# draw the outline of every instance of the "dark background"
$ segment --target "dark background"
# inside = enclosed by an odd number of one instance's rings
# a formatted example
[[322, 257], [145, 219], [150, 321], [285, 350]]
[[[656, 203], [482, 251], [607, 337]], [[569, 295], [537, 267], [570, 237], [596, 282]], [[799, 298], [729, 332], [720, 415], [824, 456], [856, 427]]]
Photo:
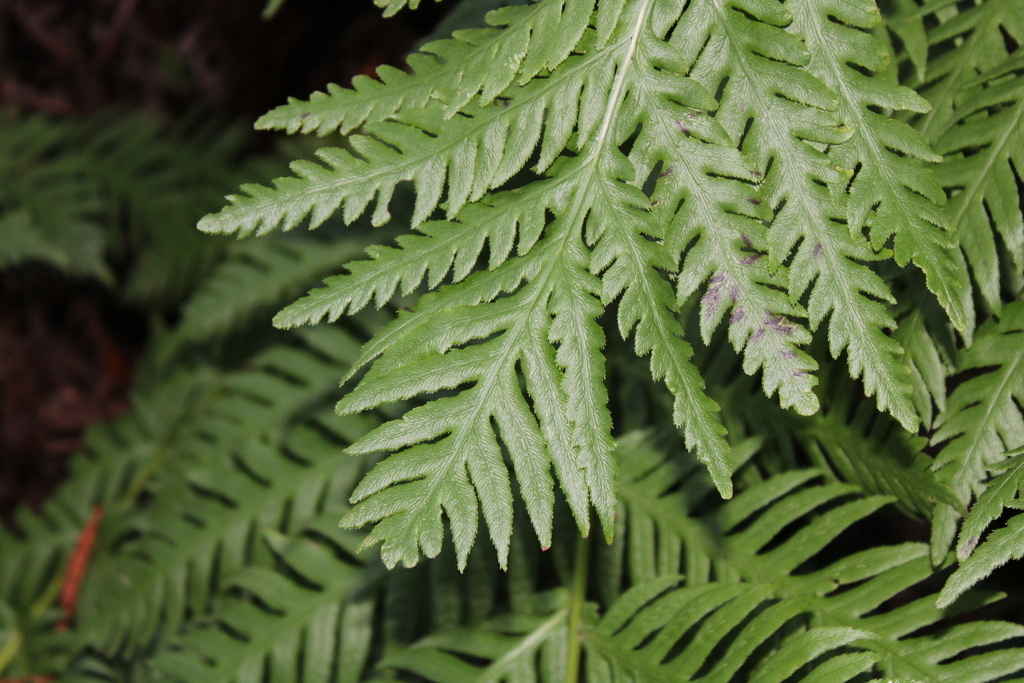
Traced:
[[[103, 111], [144, 109], [165, 120], [196, 114], [249, 124], [290, 96], [305, 98], [332, 82], [347, 85], [356, 74], [372, 74], [381, 63], [399, 65], [414, 43], [427, 34], [453, 5], [453, 0], [436, 3], [425, 0], [420, 8], [385, 19], [371, 0], [288, 0], [274, 18], [262, 20], [263, 0], [0, 0], [0, 108], [78, 119]], [[80, 447], [83, 428], [95, 421], [110, 418], [126, 409], [134, 361], [145, 340], [147, 326], [141, 312], [119, 302], [109, 290], [87, 281], [69, 279], [52, 269], [32, 265], [0, 272], [0, 519], [22, 502], [37, 506], [60, 481], [67, 456]], [[254, 135], [249, 145], [267, 146], [269, 136]]]

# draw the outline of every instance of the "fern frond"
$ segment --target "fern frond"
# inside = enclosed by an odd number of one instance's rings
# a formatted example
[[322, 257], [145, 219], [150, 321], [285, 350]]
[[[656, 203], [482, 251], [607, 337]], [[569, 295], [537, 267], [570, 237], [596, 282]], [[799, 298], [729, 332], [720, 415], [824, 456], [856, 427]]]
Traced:
[[339, 240], [328, 243], [315, 240], [267, 238], [239, 244], [230, 248], [226, 260], [205, 278], [182, 308], [181, 321], [174, 333], [176, 340], [184, 343], [205, 341], [217, 337], [223, 337], [236, 330], [257, 313], [269, 313], [271, 309], [301, 293], [306, 286], [341, 266], [359, 253], [363, 243], [354, 239]]
[[421, 0], [374, 0], [375, 5], [384, 9], [384, 16], [388, 18], [407, 6], [414, 10], [418, 8]]
[[[856, 497], [851, 486], [809, 484], [819, 475], [812, 471], [796, 471], [770, 479], [703, 515], [696, 514], [713, 489], [703, 469], [691, 458], [664, 457], [639, 433], [623, 438], [618, 451], [623, 478], [620, 532], [596, 564], [579, 554], [564, 588], [514, 603], [512, 611], [484, 622], [436, 632], [384, 658], [376, 667], [382, 674], [396, 670], [432, 681], [574, 681], [573, 648], [582, 648], [587, 681], [784, 680], [851, 681], [871, 669], [892, 681], [905, 678], [931, 683], [950, 680], [993, 681], [1020, 671], [1020, 649], [1002, 646], [971, 656], [970, 648], [992, 646], [1024, 635], [1024, 627], [1000, 622], [982, 622], [946, 627], [935, 635], [917, 636], [915, 632], [940, 626], [945, 615], [928, 596], [902, 606], [889, 606], [892, 597], [932, 576], [925, 545], [913, 544], [869, 549], [831, 563], [815, 563], [816, 556], [846, 528], [886, 502]], [[584, 603], [586, 580], [597, 582], [592, 591], [610, 597], [604, 604]], [[627, 589], [620, 595], [616, 589], [626, 576]], [[783, 531], [796, 523], [798, 530], [791, 537]]]
[[217, 245], [193, 230], [195, 222], [208, 208], [217, 205], [221, 191], [256, 170], [237, 161], [242, 139], [238, 130], [217, 127], [167, 126], [140, 112], [118, 117], [105, 113], [80, 121], [53, 121], [40, 116], [20, 117], [10, 110], [0, 112], [6, 135], [0, 145], [0, 181], [5, 189], [0, 204], [0, 266], [7, 267], [29, 260], [43, 261], [74, 275], [96, 277], [110, 286], [116, 282], [109, 262], [130, 254], [137, 257], [124, 280], [123, 294], [133, 301], [164, 305], [181, 300], [219, 251]]
[[[458, 221], [428, 221], [415, 228], [423, 235], [404, 235], [397, 238], [397, 247], [373, 246], [366, 249], [370, 260], [349, 262], [346, 266], [349, 273], [326, 278], [325, 287], [311, 291], [309, 295], [288, 306], [275, 317], [275, 326], [285, 328], [317, 323], [325, 317], [332, 322], [345, 314], [352, 314], [373, 303], [380, 307], [399, 293], [409, 295], [426, 279], [429, 288], [436, 288], [448, 277], [459, 283], [473, 271], [484, 248], [488, 247], [490, 268], [496, 268], [512, 256], [513, 247], [517, 245], [516, 256], [525, 256], [539, 240], [545, 226], [545, 211], [554, 206], [563, 189], [559, 183], [540, 181], [519, 189], [490, 194], [485, 202], [473, 203], [464, 208]], [[461, 298], [458, 305], [470, 305], [494, 296], [489, 291], [477, 298]]]
[[[674, 418], [726, 497], [730, 494], [726, 443], [675, 316], [678, 306], [702, 288], [700, 329], [706, 343], [728, 312], [729, 338], [749, 375], [761, 370], [763, 391], [805, 415], [818, 410], [814, 361], [802, 346], [827, 316], [832, 356], [847, 352], [850, 374], [909, 430], [916, 427], [912, 385], [883, 302], [893, 301], [887, 286], [864, 262], [894, 257], [899, 266], [915, 261], [958, 329], [968, 326], [969, 283], [943, 224], [944, 193], [920, 162], [938, 159], [914, 130], [877, 112], [886, 108], [926, 111], [928, 103], [908, 89], [861, 73], [885, 66], [884, 50], [865, 30], [880, 18], [870, 1], [792, 0], [787, 9], [765, 0], [732, 5], [631, 0], [598, 5], [545, 0], [497, 14], [507, 28], [468, 32], [483, 44], [514, 34], [531, 36], [508, 68], [520, 78], [483, 82], [474, 76], [401, 107], [403, 89], [430, 81], [430, 68], [373, 88], [362, 106], [357, 88], [313, 115], [293, 102], [274, 119], [289, 129], [351, 127], [376, 115], [343, 149], [321, 151], [328, 167], [303, 162], [274, 188], [256, 187], [202, 224], [207, 230], [245, 234], [296, 225], [309, 215], [314, 228], [338, 208], [349, 222], [375, 201], [374, 223], [385, 221], [393, 187], [410, 179], [419, 193], [411, 224], [422, 234], [402, 236], [394, 248], [380, 248], [277, 316], [276, 325], [287, 327], [342, 315], [426, 285], [432, 291], [369, 342], [353, 367], [372, 366], [338, 410], [351, 413], [422, 396], [431, 400], [354, 444], [351, 452], [395, 451], [357, 491], [346, 524], [376, 523], [366, 542], [382, 544], [385, 564], [411, 564], [440, 551], [446, 514], [461, 563], [475, 540], [479, 508], [504, 563], [512, 526], [512, 466], [541, 546], [550, 542], [554, 473], [584, 531], [593, 502], [606, 535], [611, 535], [615, 477], [599, 318], [609, 305], [618, 305], [618, 326], [675, 396]], [[529, 42], [546, 30], [562, 31], [570, 14], [581, 28], [542, 56]], [[498, 191], [532, 156], [538, 162], [514, 189]], [[482, 47], [476, 69], [486, 71], [494, 54]], [[427, 221], [443, 205], [447, 221]], [[907, 503], [923, 510], [925, 497]], [[535, 24], [545, 11], [553, 20]]]
[[367, 566], [351, 559], [360, 540], [337, 531], [336, 514], [311, 520], [307, 528], [290, 538], [271, 529], [263, 530], [263, 537], [280, 564], [280, 568], [248, 567], [227, 581], [214, 621], [192, 629], [188, 634], [165, 645], [150, 662], [150, 666], [168, 680], [195, 683], [228, 683], [238, 680], [263, 680], [266, 671], [277, 683], [330, 680], [335, 671], [342, 683], [357, 683], [369, 653], [371, 633], [359, 628], [373, 602], [358, 598], [358, 590], [374, 580], [373, 563]]
[[[792, 471], [766, 480], [702, 517], [695, 514], [710, 488], [704, 474], [687, 459], [667, 458], [635, 436], [620, 447], [621, 490], [627, 545], [616, 552], [628, 565], [629, 575], [649, 580], [686, 570], [687, 585], [716, 585], [711, 580], [771, 585], [777, 597], [805, 596], [816, 616], [815, 625], [847, 628], [866, 632], [855, 644], [876, 653], [878, 667], [890, 678], [910, 677], [930, 683], [951, 680], [993, 681], [1020, 670], [1019, 649], [996, 650], [959, 660], [955, 657], [979, 643], [997, 643], [1024, 635], [1021, 626], [999, 622], [985, 622], [947, 628], [937, 641], [928, 635], [913, 635], [920, 630], [940, 623], [949, 613], [935, 606], [935, 596], [926, 596], [899, 607], [879, 608], [898, 593], [933, 576], [926, 545], [879, 546], [843, 558], [829, 565], [816, 564], [814, 558], [845, 529], [887, 503], [885, 498], [849, 498], [855, 488], [837, 484], [807, 486], [818, 474], [813, 471]], [[784, 529], [802, 518], [806, 524], [793, 534], [772, 542]]]
[[[343, 501], [364, 469], [355, 461], [336, 461], [342, 448], [374, 425], [371, 416], [319, 419], [317, 429], [293, 426], [297, 416], [305, 417], [335, 391], [333, 379], [339, 361], [328, 362], [312, 352], [284, 346], [272, 348], [254, 361], [255, 368], [225, 378], [223, 394], [207, 405], [200, 416], [170, 446], [175, 456], [147, 486], [153, 497], [145, 510], [120, 510], [120, 519], [110, 527], [136, 535], [130, 543], [119, 543], [118, 536], [100, 538], [101, 549], [80, 595], [82, 614], [77, 632], [98, 650], [110, 654], [121, 651], [134, 652], [146, 645], [159, 629], [178, 630], [189, 611], [201, 610], [222, 580], [247, 563], [253, 548], [249, 530], [264, 525], [289, 530], [313, 517], [325, 503]], [[325, 330], [311, 338], [337, 356], [355, 352], [357, 345], [341, 332]]]
[[903, 510], [920, 518], [928, 519], [937, 503], [962, 507], [949, 488], [939, 481], [932, 470], [933, 460], [922, 451], [927, 444], [926, 438], [908, 435], [890, 422], [875, 419], [873, 407], [869, 401], [862, 401], [847, 420], [851, 406], [845, 401], [840, 400], [831, 403], [827, 411], [805, 428], [799, 430], [798, 438], [809, 451], [812, 458], [818, 466], [834, 468], [842, 480], [858, 484], [870, 493], [894, 496]]
[[0, 268], [8, 268], [30, 262], [39, 262], [47, 264], [73, 275], [94, 277], [107, 284], [113, 283], [113, 275], [104, 257], [105, 242], [102, 228], [94, 223], [86, 221], [74, 221], [61, 225], [58, 235], [53, 233], [46, 224], [38, 224], [27, 209], [17, 209], [0, 214], [0, 242], [3, 246], [3, 252], [0, 256]]
[[[227, 455], [231, 460], [219, 466], [211, 464], [192, 472], [185, 481], [167, 480], [147, 514], [130, 525], [145, 533], [148, 519], [160, 520], [160, 526], [115, 552], [101, 555], [94, 561], [90, 577], [81, 594], [79, 633], [97, 648], [110, 654], [123, 650], [131, 652], [147, 644], [160, 627], [177, 632], [188, 612], [204, 611], [211, 591], [246, 564], [252, 549], [251, 531], [260, 527], [303, 524], [324, 498], [342, 501], [361, 471], [357, 466], [337, 467], [338, 445], [301, 429], [286, 440], [283, 452], [255, 444], [242, 446]], [[339, 425], [350, 439], [366, 427], [357, 423]]]
[[[934, 143], [935, 149], [947, 159], [935, 169], [937, 179], [950, 195], [947, 210], [951, 218], [950, 223], [965, 253], [980, 291], [988, 305], [998, 312], [1002, 302], [1000, 262], [1004, 257], [996, 243], [997, 232], [1016, 270], [1024, 270], [1024, 221], [1018, 200], [1018, 183], [1015, 169], [1020, 169], [1024, 163], [1024, 90], [1024, 52], [1019, 51], [1005, 62], [964, 85], [964, 89], [956, 93], [957, 106]], [[1024, 16], [1024, 3], [1017, 3], [1018, 8], [1007, 7], [1005, 11]], [[1011, 20], [1016, 26], [1024, 37], [1024, 22]], [[972, 11], [1001, 3], [988, 2]], [[951, 53], [957, 55], [966, 48], [966, 44]]]
[[[903, 45], [906, 55], [914, 66], [916, 78], [921, 82], [925, 79], [928, 68], [928, 41], [922, 9], [915, 0], [897, 0], [883, 9], [884, 29], [876, 29], [876, 36], [886, 29], [898, 37]], [[891, 41], [884, 33], [880, 38], [891, 50]], [[935, 3], [929, 2], [927, 6], [934, 8]]]
[[[586, 680], [623, 682], [654, 681], [726, 680], [738, 670], [751, 671], [751, 681], [790, 680], [788, 676], [818, 657], [824, 657], [816, 666], [836, 674], [836, 663], [826, 655], [864, 635], [860, 631], [840, 628], [816, 628], [790, 635], [778, 632], [799, 619], [803, 607], [798, 599], [773, 603], [764, 588], [713, 584], [698, 587], [672, 588], [682, 577], [671, 577], [637, 585], [621, 597], [600, 621], [585, 624], [580, 636], [586, 652]], [[531, 614], [500, 617], [475, 628], [464, 628], [429, 636], [410, 649], [385, 659], [381, 666], [398, 668], [439, 683], [462, 681], [516, 681], [535, 680], [546, 683], [566, 680], [565, 643], [571, 611], [566, 606], [539, 617]], [[873, 656], [863, 652], [858, 655], [841, 655], [848, 677], [829, 679], [840, 682], [871, 667]], [[767, 659], [757, 650], [772, 640], [783, 641]], [[732, 645], [723, 656], [709, 658], [712, 647], [722, 647], [723, 640]], [[724, 636], [734, 626], [736, 630], [727, 641]]]
[[857, 236], [866, 228], [872, 248], [880, 249], [892, 238], [893, 256], [901, 266], [913, 261], [926, 275], [929, 289], [935, 294], [958, 330], [969, 326], [963, 300], [970, 289], [954, 258], [946, 217], [942, 207], [946, 199], [944, 191], [923, 163], [941, 161], [919, 134], [904, 123], [889, 118], [872, 109], [927, 112], [929, 103], [911, 90], [881, 79], [864, 76], [858, 69], [880, 71], [889, 60], [878, 40], [863, 31], [879, 23], [880, 15], [871, 1], [840, 2], [825, 0], [791, 0], [785, 6], [794, 14], [793, 30], [804, 39], [811, 56], [806, 68], [833, 90], [839, 99], [839, 118], [853, 129], [850, 140], [831, 148], [829, 155], [835, 165], [855, 172], [849, 186], [848, 227]]
[[[326, 93], [314, 93], [308, 101], [294, 99], [264, 115], [256, 123], [257, 128], [326, 134], [337, 130], [348, 133], [360, 126], [386, 120], [398, 112], [424, 108], [434, 100], [442, 100], [449, 118], [476, 98], [480, 105], [488, 104], [514, 82], [524, 84], [544, 69], [552, 71], [567, 58], [579, 42], [591, 17], [594, 1], [542, 0], [525, 6], [503, 7], [487, 15], [490, 26], [501, 27], [457, 31], [452, 38], [430, 42], [407, 58], [409, 73], [387, 65], [378, 68], [377, 77], [359, 76], [353, 79], [351, 89], [332, 84]], [[607, 24], [606, 33], [615, 27]], [[605, 24], [615, 23], [612, 16]]]
[[963, 91], [982, 74], [994, 70], [1006, 61], [1009, 55], [1004, 33], [1019, 42], [1024, 40], [1024, 5], [1019, 0], [986, 0], [953, 10], [945, 2], [929, 2], [917, 12], [923, 16], [933, 15], [940, 22], [928, 31], [928, 46], [937, 53], [929, 62], [925, 81], [914, 86], [932, 105], [931, 110], [924, 113], [914, 125], [930, 142], [935, 143], [956, 121]]
[[[929, 318], [942, 318], [937, 310], [933, 316], [926, 306], [916, 306], [898, 313], [899, 325], [893, 336], [905, 350], [904, 361], [910, 369], [910, 380], [913, 391], [911, 397], [918, 415], [925, 429], [931, 430], [935, 415], [946, 410], [946, 378], [951, 372], [952, 363], [948, 361], [942, 345], [937, 341], [929, 328]], [[941, 329], [942, 319], [936, 324]]]
[[[768, 396], [778, 391], [781, 403], [809, 415], [818, 407], [813, 393], [815, 362], [799, 347], [811, 339], [806, 328], [790, 319], [806, 317], [805, 310], [782, 295], [787, 282], [785, 271], [771, 272], [760, 258], [768, 248], [761, 222], [771, 216], [756, 190], [738, 180], [751, 178], [750, 163], [740, 155], [713, 143], [733, 144], [727, 131], [701, 111], [710, 107], [696, 97], [690, 106], [681, 106], [666, 93], [694, 91], [695, 87], [681, 75], [689, 70], [685, 56], [673, 49], [673, 37], [665, 45], [656, 31], [667, 31], [671, 24], [666, 16], [641, 33], [636, 52], [636, 63], [648, 73], [657, 73], [658, 79], [635, 78], [624, 103], [625, 111], [643, 126], [629, 154], [636, 178], [648, 178], [661, 169], [654, 191], [652, 218], [662, 224], [635, 231], [634, 244], [644, 233], [663, 241], [673, 264], [683, 257], [677, 283], [677, 298], [681, 303], [707, 281], [708, 286], [700, 302], [703, 312], [701, 330], [705, 343], [728, 311], [733, 311], [729, 319], [730, 342], [745, 355], [744, 371], [750, 374], [763, 369], [763, 389]], [[679, 25], [686, 26], [700, 7], [690, 6]], [[611, 258], [596, 259], [600, 266]], [[627, 245], [619, 241], [619, 252]]]
[[[585, 524], [588, 499], [595, 503], [607, 534], [613, 505], [614, 470], [609, 461], [610, 440], [601, 355], [602, 336], [592, 322], [603, 310], [594, 295], [603, 292], [606, 302], [624, 292], [628, 303], [636, 299], [624, 282], [661, 294], [659, 304], [642, 304], [637, 317], [622, 322], [624, 333], [637, 323], [639, 351], [666, 344], [652, 356], [656, 374], [670, 378], [670, 385], [689, 394], [680, 404], [681, 422], [702, 458], [709, 463], [722, 460], [721, 429], [710, 420], [711, 402], [693, 398], [696, 374], [689, 371], [658, 268], [671, 265], [642, 246], [643, 235], [659, 236], [662, 229], [640, 209], [649, 200], [628, 182], [637, 176], [615, 147], [636, 126], [627, 117], [641, 114], [620, 98], [640, 88], [640, 77], [653, 37], [647, 27], [651, 4], [632, 3], [605, 50], [585, 59], [603, 66], [604, 78], [612, 78], [602, 109], [580, 108], [577, 158], [560, 160], [548, 170], [552, 177], [526, 187], [521, 192], [550, 192], [555, 221], [547, 225], [543, 237], [523, 256], [423, 298], [419, 313], [401, 317], [368, 346], [360, 362], [376, 359], [373, 369], [338, 408], [349, 413], [398, 399], [474, 383], [472, 388], [411, 411], [402, 421], [381, 428], [353, 447], [356, 452], [409, 448], [356, 493], [360, 502], [346, 523], [379, 522], [368, 542], [383, 541], [385, 563], [415, 563], [421, 546], [428, 555], [440, 550], [442, 507], [462, 530], [453, 535], [459, 555], [464, 559], [476, 533], [475, 512], [466, 517], [455, 506], [476, 510], [476, 493], [465, 477], [492, 476], [473, 461], [493, 462], [496, 474], [502, 470], [490, 420], [496, 419], [518, 475], [543, 484], [522, 487], [530, 514], [543, 546], [550, 534], [549, 468], [553, 465], [579, 522]], [[767, 389], [781, 385], [784, 403], [794, 402], [791, 392], [808, 392], [807, 357], [780, 351], [801, 340], [800, 329], [772, 311], [766, 324], [774, 325], [762, 346], [775, 351], [765, 363]], [[501, 559], [507, 549], [511, 501], [506, 475], [502, 474], [479, 496]], [[752, 311], [773, 304], [771, 290], [745, 274], [752, 288], [767, 292], [753, 302]], [[758, 348], [759, 336], [744, 323], [734, 341]], [[741, 252], [727, 239], [720, 240], [721, 258], [733, 264]], [[535, 411], [524, 401], [516, 368], [521, 367]], [[698, 86], [681, 79], [702, 105], [710, 99]], [[728, 493], [725, 470], [715, 465], [716, 482]], [[361, 305], [368, 299], [369, 287], [347, 298]], [[501, 423], [524, 425], [523, 441]], [[381, 271], [382, 260], [347, 278]], [[423, 265], [406, 277], [406, 287], [423, 275]], [[683, 352], [665, 368], [667, 349]], [[383, 290], [389, 293], [400, 279], [392, 277]], [[721, 218], [724, 209], [714, 206], [710, 215]], [[605, 286], [587, 270], [609, 279]], [[793, 308], [780, 296], [783, 312]], [[490, 303], [501, 292], [515, 293]], [[676, 124], [659, 119], [662, 129]], [[442, 437], [428, 446], [415, 444]], [[480, 338], [488, 341], [460, 348]], [[585, 247], [597, 243], [592, 256]]]
[[743, 140], [743, 149], [753, 164], [750, 177], [761, 181], [763, 196], [775, 215], [766, 239], [772, 272], [794, 252], [788, 285], [792, 300], [796, 300], [810, 287], [809, 316], [812, 330], [831, 314], [830, 337], [833, 356], [848, 349], [852, 376], [864, 375], [867, 394], [879, 393], [880, 405], [909, 426], [914, 425], [905, 374], [897, 359], [902, 349], [882, 331], [896, 325], [874, 298], [891, 301], [893, 297], [879, 277], [858, 261], [877, 259], [865, 240], [840, 223], [846, 216], [844, 185], [847, 179], [818, 148], [845, 142], [851, 132], [834, 115], [839, 105], [835, 95], [803, 67], [809, 57], [801, 42], [780, 27], [789, 23], [790, 15], [775, 3], [746, 3], [743, 12], [727, 10], [710, 1], [693, 4], [687, 11], [688, 20], [677, 27], [672, 41], [693, 64], [694, 75], [711, 90], [726, 82], [717, 117], [734, 140]]
[[12, 636], [1, 646], [10, 656], [6, 663], [0, 660], [0, 675], [17, 676], [66, 670], [75, 652], [71, 633], [55, 633], [54, 624], [64, 616], [54, 605], [67, 570], [69, 556], [78, 541], [82, 528], [98, 504], [112, 511], [134, 496], [142, 483], [159, 468], [166, 449], [177, 441], [183, 428], [193, 421], [219, 377], [208, 369], [194, 368], [163, 379], [156, 385], [136, 392], [132, 399], [133, 410], [117, 420], [90, 428], [85, 437], [85, 448], [70, 461], [65, 481], [38, 513], [22, 507], [12, 518], [19, 530], [19, 535], [0, 525], [0, 632], [9, 624]]
[[938, 606], [943, 607], [953, 602], [965, 591], [976, 584], [1011, 559], [1020, 559], [1024, 554], [1024, 520], [1021, 515], [1012, 516], [1005, 526], [995, 531], [985, 540], [980, 543], [982, 536], [991, 524], [1001, 516], [1005, 508], [1023, 509], [1019, 494], [1024, 485], [1024, 455], [1019, 448], [1016, 452], [1007, 453], [1007, 459], [992, 467], [991, 471], [1000, 473], [989, 481], [964, 521], [959, 537], [957, 552], [961, 565], [947, 581], [938, 599]]
[[[972, 497], [982, 493], [986, 469], [1002, 460], [1007, 451], [1024, 446], [1024, 420], [1019, 407], [1024, 398], [1024, 344], [1020, 343], [1024, 330], [1024, 302], [1018, 301], [1005, 306], [999, 319], [990, 319], [979, 329], [973, 346], [960, 352], [957, 367], [960, 372], [976, 370], [979, 374], [964, 381], [949, 397], [946, 411], [937, 418], [938, 429], [931, 439], [934, 444], [948, 442], [935, 460], [940, 480], [947, 484], [966, 508]], [[959, 515], [952, 507], [941, 505], [936, 508], [932, 533], [932, 553], [934, 562], [941, 562], [953, 541]]]
[[[621, 597], [596, 628], [584, 634], [584, 646], [588, 654], [587, 667], [590, 680], [609, 680], [626, 683], [653, 680], [698, 680], [710, 676], [723, 681], [746, 669], [748, 681], [757, 682], [776, 680], [813, 680], [827, 670], [841, 682], [870, 667], [871, 654], [841, 656], [845, 678], [835, 670], [834, 651], [867, 635], [861, 631], [840, 627], [820, 627], [788, 633], [808, 606], [799, 598], [774, 601], [766, 586], [721, 585], [709, 584], [665, 592], [664, 580], [649, 585], [639, 584]], [[677, 652], [684, 636], [690, 636], [688, 646]], [[723, 655], [712, 656], [713, 649], [727, 647]], [[759, 656], [766, 646], [773, 650], [767, 657]], [[808, 670], [808, 663], [819, 658], [823, 658]], [[803, 668], [802, 675], [789, 678]]]

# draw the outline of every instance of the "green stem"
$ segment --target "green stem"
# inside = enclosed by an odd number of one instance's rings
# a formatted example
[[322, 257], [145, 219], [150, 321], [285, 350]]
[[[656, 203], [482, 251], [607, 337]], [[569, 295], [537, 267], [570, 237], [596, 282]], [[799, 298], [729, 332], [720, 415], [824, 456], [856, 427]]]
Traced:
[[577, 541], [573, 572], [573, 579], [570, 598], [569, 612], [568, 649], [565, 683], [578, 683], [581, 659], [581, 634], [582, 608], [586, 599], [587, 584], [589, 572], [589, 538], [581, 537]]

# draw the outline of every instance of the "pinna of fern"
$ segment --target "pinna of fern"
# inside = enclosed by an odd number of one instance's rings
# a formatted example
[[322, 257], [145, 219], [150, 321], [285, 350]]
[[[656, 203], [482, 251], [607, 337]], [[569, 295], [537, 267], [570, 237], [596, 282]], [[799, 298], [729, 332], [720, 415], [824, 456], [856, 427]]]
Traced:
[[336, 317], [426, 285], [432, 291], [369, 342], [355, 367], [371, 367], [338, 407], [344, 413], [446, 391], [354, 444], [350, 452], [396, 451], [358, 488], [348, 524], [376, 523], [369, 542], [380, 542], [388, 565], [438, 553], [446, 513], [463, 563], [475, 538], [478, 504], [503, 563], [511, 534], [512, 496], [506, 450], [540, 543], [550, 544], [553, 472], [584, 532], [593, 504], [606, 535], [611, 535], [615, 484], [612, 426], [604, 383], [604, 333], [597, 320], [613, 307], [620, 330], [675, 396], [674, 418], [726, 497], [731, 491], [726, 441], [675, 313], [683, 300], [700, 291], [704, 342], [724, 320], [747, 373], [761, 372], [763, 390], [804, 415], [818, 410], [814, 360], [803, 347], [827, 317], [831, 355], [846, 353], [850, 371], [909, 430], [918, 424], [900, 344], [885, 332], [896, 325], [880, 301], [893, 301], [885, 284], [864, 262], [887, 258], [916, 263], [957, 327], [965, 327], [964, 288], [941, 206], [946, 196], [921, 162], [938, 159], [911, 127], [876, 113], [878, 107], [924, 111], [929, 105], [910, 90], [864, 74], [886, 65], [882, 48], [864, 31], [880, 19], [872, 3], [814, 0], [721, 2], [542, 0], [489, 14], [493, 28], [468, 30], [424, 47], [410, 62], [412, 74], [383, 70], [381, 83], [367, 79], [268, 114], [261, 125], [292, 130], [353, 130], [344, 147], [320, 150], [322, 164], [295, 162], [296, 177], [278, 180], [273, 187], [248, 186], [226, 208], [200, 222], [204, 231], [246, 234], [293, 228], [309, 216], [313, 228], [338, 209], [351, 222], [375, 200], [374, 223], [387, 222], [390, 197], [397, 183], [411, 179], [417, 193], [412, 234], [379, 248], [277, 316], [282, 328]]
[[[542, 580], [542, 561], [519, 534], [511, 544], [508, 572], [497, 572], [492, 557], [474, 565], [474, 580], [445, 574], [455, 561], [452, 552], [426, 566], [382, 572], [375, 558], [354, 559], [358, 533], [337, 531], [327, 511], [289, 538], [275, 531], [263, 532], [278, 561], [272, 566], [253, 565], [238, 572], [207, 621], [194, 624], [160, 646], [146, 664], [170, 680], [216, 683], [238, 679], [292, 681], [334, 670], [341, 681], [394, 680], [396, 671], [432, 681], [568, 681], [585, 671], [588, 680], [633, 681], [664, 680], [865, 680], [865, 673], [924, 681], [993, 681], [1019, 671], [1020, 650], [1005, 642], [1024, 634], [1019, 625], [988, 621], [949, 627], [929, 594], [901, 606], [891, 598], [933, 575], [924, 544], [881, 545], [831, 563], [821, 553], [847, 529], [888, 503], [887, 497], [860, 497], [852, 485], [819, 483], [819, 472], [803, 470], [770, 477], [723, 505], [702, 466], [686, 452], [664, 452], [646, 433], [624, 435], [615, 454], [622, 467], [619, 531], [611, 547], [585, 538], [544, 556], [559, 568]], [[979, 594], [956, 606], [957, 613], [992, 598]], [[736, 466], [741, 468], [756, 448], [736, 450]], [[917, 635], [918, 630], [937, 627], [939, 634]], [[422, 623], [407, 617], [415, 604]]]

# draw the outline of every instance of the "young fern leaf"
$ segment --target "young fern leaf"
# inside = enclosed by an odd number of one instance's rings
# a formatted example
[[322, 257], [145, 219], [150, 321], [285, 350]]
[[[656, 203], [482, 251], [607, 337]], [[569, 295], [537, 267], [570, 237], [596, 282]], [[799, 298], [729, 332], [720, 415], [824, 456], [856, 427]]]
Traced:
[[[965, 253], [980, 292], [989, 306], [998, 313], [1001, 306], [1001, 251], [996, 242], [997, 232], [1017, 272], [1024, 270], [1024, 220], [1018, 200], [1016, 169], [1024, 168], [1024, 82], [1018, 74], [1024, 69], [1024, 52], [1019, 52], [996, 68], [965, 84], [964, 89], [955, 94], [958, 106], [942, 135], [933, 143], [937, 152], [946, 156], [946, 160], [935, 168], [938, 181], [951, 196], [946, 208], [951, 218], [950, 223]], [[1015, 9], [1006, 9], [1019, 17], [1024, 16], [1024, 1]], [[966, 44], [951, 52], [956, 55], [966, 49]], [[1024, 35], [1024, 19], [1018, 28]], [[1000, 5], [993, 1], [981, 6]]]
[[[1020, 408], [1024, 395], [1024, 346], [1021, 342], [1024, 331], [1024, 301], [1017, 301], [1004, 307], [999, 320], [990, 319], [979, 329], [973, 347], [959, 352], [958, 371], [983, 371], [958, 386], [948, 399], [947, 410], [937, 418], [938, 429], [931, 439], [934, 444], [947, 443], [936, 459], [939, 478], [950, 487], [965, 508], [973, 497], [982, 493], [987, 469], [1003, 460], [1007, 451], [1024, 446], [1024, 420]], [[932, 559], [937, 564], [942, 561], [954, 539], [959, 513], [949, 505], [937, 505], [933, 519], [932, 538]], [[966, 538], [960, 546], [961, 555], [967, 555], [973, 546]]]
[[[946, 200], [944, 191], [923, 163], [941, 161], [919, 134], [905, 124], [873, 111], [878, 108], [926, 113], [930, 104], [911, 90], [879, 78], [868, 78], [858, 68], [876, 72], [886, 67], [888, 56], [876, 38], [858, 29], [868, 29], [880, 22], [880, 14], [871, 0], [791, 0], [785, 4], [794, 17], [792, 30], [804, 40], [811, 57], [806, 68], [835, 92], [839, 100], [839, 119], [853, 129], [851, 139], [830, 149], [829, 155], [835, 165], [853, 171], [847, 207], [848, 228], [856, 236], [866, 227], [872, 248], [879, 250], [892, 238], [894, 259], [901, 267], [912, 260], [926, 275], [928, 288], [935, 294], [956, 328], [962, 330], [969, 325], [964, 299], [969, 296], [969, 283], [958, 267], [942, 205]], [[900, 420], [906, 424], [916, 424], [916, 420]]]
[[1024, 451], [1019, 450], [1005, 454], [1007, 459], [989, 469], [1000, 473], [989, 481], [965, 520], [960, 532], [957, 550], [961, 565], [949, 578], [938, 598], [937, 605], [941, 608], [953, 602], [963, 593], [1011, 559], [1020, 559], [1024, 554], [1024, 515], [1017, 514], [1010, 518], [1005, 526], [992, 532], [986, 540], [979, 542], [989, 526], [1001, 516], [1005, 508], [1024, 510], [1020, 496], [1024, 483]]

